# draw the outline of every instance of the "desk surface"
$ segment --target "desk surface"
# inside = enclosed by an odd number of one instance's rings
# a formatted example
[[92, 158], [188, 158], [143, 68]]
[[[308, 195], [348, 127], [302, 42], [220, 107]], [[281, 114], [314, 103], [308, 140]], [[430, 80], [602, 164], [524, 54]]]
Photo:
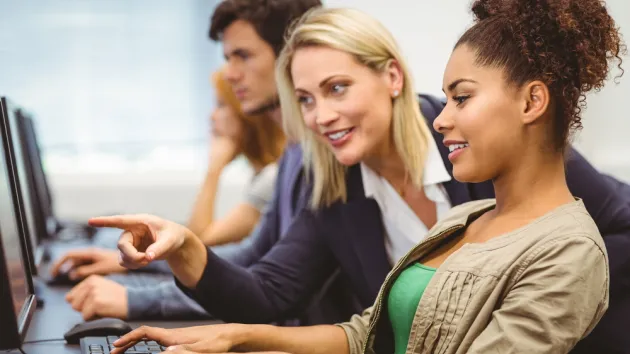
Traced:
[[[79, 312], [74, 311], [71, 307], [65, 300], [65, 294], [72, 288], [57, 286], [53, 287], [45, 285], [41, 287], [41, 295], [45, 302], [44, 306], [36, 310], [34, 314], [27, 332], [25, 342], [52, 339], [60, 339], [60, 341], [24, 344], [22, 349], [28, 354], [33, 354], [44, 353], [48, 354], [75, 353], [80, 353], [80, 345], [67, 345], [63, 339], [63, 335], [76, 324], [84, 322]], [[129, 321], [128, 323], [134, 328], [145, 325], [168, 328], [175, 328], [211, 324], [213, 321], [147, 321], [137, 322]], [[39, 269], [47, 272], [47, 268], [45, 265]]]

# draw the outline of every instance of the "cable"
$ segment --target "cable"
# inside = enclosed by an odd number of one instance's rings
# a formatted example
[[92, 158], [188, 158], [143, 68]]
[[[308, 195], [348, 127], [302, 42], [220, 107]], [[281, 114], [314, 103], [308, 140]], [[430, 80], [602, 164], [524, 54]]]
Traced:
[[66, 340], [63, 338], [57, 339], [48, 339], [36, 340], [23, 342], [23, 344], [30, 344], [46, 342], [64, 341]]

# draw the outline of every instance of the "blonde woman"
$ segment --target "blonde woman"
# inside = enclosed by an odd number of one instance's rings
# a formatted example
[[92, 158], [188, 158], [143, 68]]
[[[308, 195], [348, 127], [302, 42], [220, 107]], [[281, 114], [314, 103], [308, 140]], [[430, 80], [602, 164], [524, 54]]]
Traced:
[[[288, 133], [301, 141], [313, 182], [312, 211], [303, 212], [283, 240], [257, 266], [243, 273], [223, 265], [209, 252], [195, 244], [196, 237], [181, 226], [150, 216], [125, 216], [93, 219], [92, 224], [127, 229], [119, 244], [125, 264], [134, 268], [165, 257], [182, 285], [204, 306], [220, 312], [225, 319], [252, 322], [261, 309], [268, 316], [263, 297], [292, 313], [327, 272], [339, 267], [361, 303], [369, 310], [343, 325], [296, 328], [233, 324], [172, 330], [140, 328], [114, 344], [123, 348], [142, 338], [151, 338], [182, 352], [214, 352], [275, 349], [295, 353], [407, 353], [522, 352], [565, 353], [594, 328], [608, 306], [608, 273], [606, 249], [597, 227], [604, 233], [628, 226], [627, 219], [607, 220], [611, 199], [620, 211], [625, 202], [615, 198], [608, 183], [566, 145], [570, 124], [580, 118], [575, 109], [584, 86], [575, 87], [577, 81], [600, 85], [607, 71], [607, 53], [619, 53], [619, 38], [604, 28], [591, 28], [594, 37], [606, 33], [612, 40], [601, 44], [579, 31], [573, 35], [600, 48], [594, 58], [551, 50], [546, 57], [533, 53], [532, 65], [513, 36], [538, 40], [541, 33], [529, 32], [529, 18], [556, 23], [556, 17], [542, 16], [538, 7], [519, 6], [519, 2], [480, 1], [474, 6], [480, 20], [459, 42], [446, 69], [444, 90], [449, 98], [442, 115], [435, 120], [436, 102], [422, 98], [419, 112], [411, 77], [391, 35], [375, 19], [352, 9], [318, 9], [305, 16], [293, 31], [279, 59], [277, 72], [281, 104]], [[539, 78], [538, 68], [558, 63], [575, 75], [574, 58], [600, 69], [585, 77]], [[232, 298], [218, 296], [216, 279], [229, 279], [239, 284]], [[605, 9], [598, 9], [591, 0], [591, 14], [612, 22]], [[522, 13], [517, 32], [509, 32], [509, 20]], [[133, 237], [157, 241], [136, 247]], [[488, 36], [500, 38], [499, 47], [489, 47]], [[587, 23], [578, 12], [570, 23]], [[564, 88], [578, 95], [569, 97], [559, 94]], [[495, 199], [465, 202], [497, 194]], [[440, 132], [430, 132], [427, 121]], [[565, 168], [564, 151], [570, 154]], [[588, 214], [597, 216], [597, 226]], [[484, 9], [497, 16], [484, 15]]]

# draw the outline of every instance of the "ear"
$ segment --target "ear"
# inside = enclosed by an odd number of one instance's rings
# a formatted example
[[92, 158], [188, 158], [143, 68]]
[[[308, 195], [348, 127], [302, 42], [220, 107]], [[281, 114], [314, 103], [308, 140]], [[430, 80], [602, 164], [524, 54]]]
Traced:
[[521, 112], [522, 116], [522, 122], [525, 124], [532, 124], [540, 121], [541, 117], [545, 114], [550, 104], [550, 94], [547, 85], [541, 81], [535, 80], [525, 85], [522, 90], [523, 108]]
[[391, 95], [393, 97], [399, 96], [402, 92], [402, 89], [404, 85], [404, 78], [402, 69], [399, 63], [395, 59], [391, 59], [388, 63], [384, 72], [386, 81]]

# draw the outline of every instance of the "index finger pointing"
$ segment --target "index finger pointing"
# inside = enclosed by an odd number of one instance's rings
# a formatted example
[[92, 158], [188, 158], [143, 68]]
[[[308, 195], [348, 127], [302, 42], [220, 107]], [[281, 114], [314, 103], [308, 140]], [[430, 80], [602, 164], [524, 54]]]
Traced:
[[88, 225], [96, 227], [112, 227], [122, 229], [124, 229], [146, 223], [145, 218], [141, 215], [116, 215], [114, 216], [95, 217], [88, 220]]

